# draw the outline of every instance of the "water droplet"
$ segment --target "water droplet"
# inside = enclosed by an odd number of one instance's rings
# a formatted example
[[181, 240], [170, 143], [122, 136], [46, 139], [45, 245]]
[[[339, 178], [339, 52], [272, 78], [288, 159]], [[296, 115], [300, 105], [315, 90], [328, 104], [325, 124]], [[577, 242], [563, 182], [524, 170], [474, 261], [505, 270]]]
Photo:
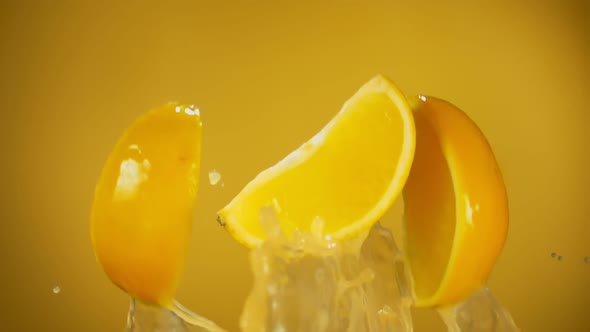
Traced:
[[213, 169], [208, 173], [209, 179], [209, 183], [214, 186], [215, 185], [221, 180], [221, 175], [217, 170]]
[[61, 288], [59, 286], [55, 286], [52, 290], [54, 294], [59, 294], [61, 292]]
[[129, 150], [135, 151], [140, 154], [142, 153], [142, 152], [138, 145], [136, 144], [132, 144], [128, 146]]
[[394, 313], [391, 307], [387, 305], [385, 305], [380, 309], [378, 310], [378, 314], [381, 315], [385, 315], [389, 316], [394, 314]]
[[185, 114], [189, 115], [193, 115], [200, 116], [200, 110], [198, 108], [194, 108], [194, 105], [192, 105], [190, 106], [185, 108], [184, 110]]
[[148, 159], [144, 159], [142, 163], [142, 165], [145, 171], [148, 172], [149, 172], [151, 168], [151, 164]]

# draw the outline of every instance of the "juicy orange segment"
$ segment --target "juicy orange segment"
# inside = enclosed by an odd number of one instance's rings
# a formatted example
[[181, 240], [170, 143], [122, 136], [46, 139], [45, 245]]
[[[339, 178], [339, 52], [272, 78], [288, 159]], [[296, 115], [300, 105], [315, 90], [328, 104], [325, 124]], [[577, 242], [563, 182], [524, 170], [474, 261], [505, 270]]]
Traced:
[[416, 149], [414, 161], [403, 194], [405, 209], [404, 223], [407, 259], [413, 276], [416, 306], [434, 306], [450, 304], [460, 301], [482, 286], [485, 282], [505, 242], [508, 223], [508, 210], [507, 195], [501, 174], [490, 145], [475, 123], [463, 112], [448, 102], [430, 97], [418, 97], [410, 101], [413, 108], [416, 127]]
[[237, 240], [250, 247], [257, 245], [267, 237], [259, 221], [260, 209], [266, 206], [274, 207], [283, 230], [288, 236], [296, 229], [305, 232], [316, 233], [318, 224], [313, 221], [322, 220], [320, 232], [324, 235], [339, 239], [353, 236], [369, 228], [381, 217], [400, 193], [409, 172], [414, 152], [414, 125], [411, 111], [402, 93], [386, 78], [377, 76], [364, 85], [343, 107], [341, 111], [315, 136], [274, 166], [262, 172], [241, 191], [228, 205], [219, 212], [220, 220]]
[[184, 262], [185, 252], [190, 233], [192, 212], [197, 190], [200, 158], [201, 124], [198, 109], [176, 104], [167, 104], [140, 117], [127, 129], [110, 154], [97, 183], [91, 217], [91, 234], [96, 257], [111, 280], [118, 286], [143, 302], [170, 306], [175, 292]]

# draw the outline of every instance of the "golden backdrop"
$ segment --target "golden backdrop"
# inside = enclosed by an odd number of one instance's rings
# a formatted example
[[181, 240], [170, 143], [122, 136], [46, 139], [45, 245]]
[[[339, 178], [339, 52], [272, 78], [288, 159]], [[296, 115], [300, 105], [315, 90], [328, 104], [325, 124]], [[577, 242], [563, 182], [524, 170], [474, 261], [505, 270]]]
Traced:
[[[391, 77], [407, 95], [422, 93], [448, 99], [463, 109], [478, 123], [491, 142], [503, 171], [509, 194], [511, 220], [508, 241], [488, 284], [524, 331], [590, 331], [590, 216], [589, 99], [590, 19], [588, 1], [553, 1], [518, 3], [514, 1], [429, 1], [321, 2], [253, 1], [174, 4], [170, 2], [118, 1], [111, 2], [55, 1], [0, 3], [2, 129], [2, 270], [3, 302], [0, 312], [1, 331], [119, 331], [124, 325], [129, 298], [110, 283], [93, 256], [89, 233], [89, 215], [95, 182], [114, 142], [135, 117], [153, 107], [172, 100], [198, 105], [204, 124], [201, 184], [189, 256], [178, 297], [183, 304], [236, 332], [239, 314], [252, 282], [246, 252], [215, 222], [215, 212], [226, 203], [258, 172], [275, 163], [321, 128], [356, 89], [378, 72]], [[445, 330], [433, 311], [420, 310], [414, 313], [416, 332]], [[400, 203], [385, 217], [385, 224], [399, 230]], [[224, 187], [208, 185], [207, 172], [215, 168], [221, 173]]]

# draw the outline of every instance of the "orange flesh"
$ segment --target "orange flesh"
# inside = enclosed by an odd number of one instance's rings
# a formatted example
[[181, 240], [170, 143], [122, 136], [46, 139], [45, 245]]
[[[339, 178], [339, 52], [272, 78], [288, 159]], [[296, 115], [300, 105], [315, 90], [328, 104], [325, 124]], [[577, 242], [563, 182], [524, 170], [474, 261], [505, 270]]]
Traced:
[[359, 89], [344, 105], [336, 116], [316, 135], [275, 165], [258, 174], [226, 207], [219, 211], [220, 220], [235, 239], [249, 247], [257, 247], [267, 236], [259, 220], [261, 208], [271, 206], [276, 211], [281, 229], [289, 237], [295, 230], [340, 240], [356, 236], [373, 225], [400, 194], [410, 169], [415, 143], [413, 118], [405, 97], [390, 81], [381, 75], [377, 75]]
[[[334, 161], [342, 162], [342, 156], [353, 158], [363, 156], [365, 152], [379, 150], [388, 151], [392, 157], [398, 158], [401, 154], [401, 144], [383, 144], [377, 147], [373, 141], [361, 135], [362, 131], [342, 131], [342, 135], [330, 135], [326, 137], [324, 146], [330, 146], [331, 151], [321, 152], [323, 147], [306, 162], [288, 172], [303, 174], [289, 178], [285, 177], [272, 179], [264, 188], [268, 193], [257, 197], [274, 197], [282, 210], [289, 213], [279, 213], [279, 219], [284, 221], [288, 235], [296, 228], [310, 233], [311, 223], [317, 215], [326, 221], [324, 230], [325, 234], [331, 234], [341, 228], [341, 220], [355, 220], [363, 217], [366, 210], [355, 208], [359, 206], [367, 206], [371, 202], [378, 201], [385, 191], [397, 164], [397, 159], [387, 163], [374, 162], [371, 168], [366, 166], [361, 168], [339, 167]], [[350, 121], [369, 128], [387, 128], [376, 123], [386, 121], [401, 121], [401, 119], [388, 119], [383, 112], [356, 112]], [[357, 102], [354, 107], [379, 109], [379, 105], [392, 104], [385, 95], [376, 95]], [[376, 133], [382, 138], [379, 142], [402, 142], [402, 131]], [[252, 218], [257, 218], [259, 209], [267, 205], [272, 205], [272, 201], [264, 202], [248, 202], [247, 208], [252, 208]], [[343, 209], [325, 209], [326, 197], [331, 201], [342, 202]], [[346, 186], [332, 186], [334, 179], [347, 179]], [[261, 237], [265, 235], [257, 222], [256, 235]], [[358, 192], [348, 188], [369, 188], [373, 190]], [[301, 202], [300, 197], [305, 197], [305, 209], [296, 205]], [[344, 163], [353, 165], [359, 163], [351, 160]], [[365, 163], [371, 163], [372, 159], [365, 159]], [[338, 124], [332, 130], [339, 131]], [[296, 180], [305, 177], [305, 182]], [[374, 185], [366, 181], [375, 181]], [[280, 188], [289, 188], [288, 192]], [[355, 181], [359, 184], [350, 184]], [[380, 187], [378, 183], [385, 184]]]

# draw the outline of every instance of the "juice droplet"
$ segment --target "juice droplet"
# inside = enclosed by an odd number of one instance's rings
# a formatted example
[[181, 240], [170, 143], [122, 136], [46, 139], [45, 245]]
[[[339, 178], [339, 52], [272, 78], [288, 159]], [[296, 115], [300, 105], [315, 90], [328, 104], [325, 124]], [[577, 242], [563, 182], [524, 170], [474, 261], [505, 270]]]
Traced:
[[390, 315], [395, 314], [393, 310], [390, 306], [386, 305], [385, 305], [380, 309], [378, 310], [378, 314], [381, 315], [392, 316]]
[[215, 185], [221, 180], [221, 175], [217, 170], [213, 169], [208, 173], [209, 179], [209, 183], [214, 186]]

